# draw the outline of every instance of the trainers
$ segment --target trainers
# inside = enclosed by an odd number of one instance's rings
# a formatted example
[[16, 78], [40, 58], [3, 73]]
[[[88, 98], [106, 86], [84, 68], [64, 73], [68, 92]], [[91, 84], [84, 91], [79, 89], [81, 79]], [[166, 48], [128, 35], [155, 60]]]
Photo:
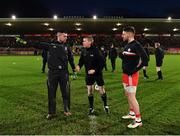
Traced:
[[64, 116], [66, 116], [67, 117], [72, 115], [71, 112], [64, 112]]
[[163, 80], [163, 78], [159, 78], [155, 79], [156, 81], [159, 80]]
[[135, 119], [135, 115], [129, 114], [122, 116], [123, 119]]
[[135, 128], [143, 126], [142, 125], [142, 121], [135, 121], [134, 119], [134, 121], [126, 127], [131, 128]]
[[108, 115], [109, 113], [109, 107], [108, 106], [104, 106], [104, 110]]
[[145, 80], [150, 78], [148, 77], [150, 76], [145, 76], [144, 78]]
[[58, 115], [54, 114], [48, 114], [46, 117], [46, 119], [50, 120], [56, 117]]
[[95, 109], [91, 108], [90, 107], [88, 115], [94, 115], [94, 110]]

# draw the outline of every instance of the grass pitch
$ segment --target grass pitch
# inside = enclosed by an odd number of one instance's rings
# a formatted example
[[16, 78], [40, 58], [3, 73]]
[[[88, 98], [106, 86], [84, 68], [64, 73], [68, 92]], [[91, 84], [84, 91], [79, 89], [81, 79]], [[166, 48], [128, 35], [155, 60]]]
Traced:
[[[104, 134], [112, 134], [114, 135], [119, 134], [123, 135], [130, 134], [154, 134], [180, 134], [180, 60], [180, 56], [176, 55], [166, 55], [162, 69], [164, 77], [164, 81], [154, 81], [157, 77], [155, 67], [155, 60], [153, 55], [151, 58], [147, 72], [150, 77], [148, 80], [143, 80], [142, 71], [140, 71], [140, 79], [137, 94], [137, 98], [139, 102], [143, 121], [143, 127], [135, 129], [129, 129], [126, 127], [131, 121], [121, 119], [122, 115], [127, 114], [128, 108], [127, 100], [123, 93], [123, 88], [121, 82], [121, 59], [117, 59], [116, 73], [111, 73], [110, 61], [108, 59], [108, 72], [104, 71], [105, 86], [107, 93], [110, 110], [110, 114], [108, 117], [103, 110], [103, 105], [100, 96], [96, 90], [95, 93], [95, 109], [97, 116], [91, 118], [87, 116], [88, 108], [88, 101], [84, 78], [84, 68], [78, 75], [78, 80], [71, 80], [71, 106], [72, 116], [67, 118], [63, 117], [63, 112], [61, 95], [59, 87], [57, 93], [57, 118], [50, 120], [46, 120], [45, 117], [47, 113], [47, 98], [46, 75], [41, 73], [41, 66], [42, 60], [40, 56], [1, 56], [0, 59], [0, 134], [63, 134], [71, 134], [76, 135], [81, 134], [85, 135]], [[79, 57], [75, 57], [76, 65]]]

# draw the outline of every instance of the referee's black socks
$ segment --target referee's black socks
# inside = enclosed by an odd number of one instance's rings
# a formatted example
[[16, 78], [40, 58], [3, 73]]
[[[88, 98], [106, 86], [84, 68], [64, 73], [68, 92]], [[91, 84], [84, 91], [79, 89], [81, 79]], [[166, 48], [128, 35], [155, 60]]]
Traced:
[[158, 79], [162, 79], [161, 80], [163, 79], [162, 74], [162, 72], [160, 71], [157, 72], [158, 75]]
[[105, 93], [101, 95], [102, 101], [104, 102], [104, 106], [107, 106], [107, 97], [106, 93]]
[[89, 103], [89, 107], [93, 109], [94, 107], [94, 99], [93, 95], [89, 95], [88, 97]]
[[147, 70], [143, 69], [143, 73], [144, 77], [145, 77], [149, 78], [148, 77], [146, 73], [146, 71]]

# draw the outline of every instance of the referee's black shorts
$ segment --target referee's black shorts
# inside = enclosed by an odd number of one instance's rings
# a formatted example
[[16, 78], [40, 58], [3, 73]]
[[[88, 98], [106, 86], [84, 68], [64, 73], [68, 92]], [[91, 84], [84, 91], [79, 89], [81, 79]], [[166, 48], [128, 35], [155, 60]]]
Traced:
[[143, 65], [147, 67], [148, 66], [148, 62]]
[[163, 63], [163, 60], [156, 60], [156, 65], [157, 67], [161, 67]]
[[103, 76], [102, 72], [100, 73], [96, 73], [91, 75], [87, 74], [86, 75], [86, 85], [94, 85], [95, 81], [96, 82], [98, 86], [103, 86], [104, 84]]

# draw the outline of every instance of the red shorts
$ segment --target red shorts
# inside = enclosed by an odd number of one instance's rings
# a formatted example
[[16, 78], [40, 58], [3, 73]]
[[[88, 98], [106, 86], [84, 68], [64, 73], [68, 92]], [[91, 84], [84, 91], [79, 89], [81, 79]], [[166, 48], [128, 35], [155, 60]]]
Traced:
[[131, 76], [128, 75], [124, 73], [123, 72], [122, 79], [123, 84], [126, 84], [126, 86], [137, 86], [138, 85], [139, 73], [140, 72], [137, 72], [135, 73]]

